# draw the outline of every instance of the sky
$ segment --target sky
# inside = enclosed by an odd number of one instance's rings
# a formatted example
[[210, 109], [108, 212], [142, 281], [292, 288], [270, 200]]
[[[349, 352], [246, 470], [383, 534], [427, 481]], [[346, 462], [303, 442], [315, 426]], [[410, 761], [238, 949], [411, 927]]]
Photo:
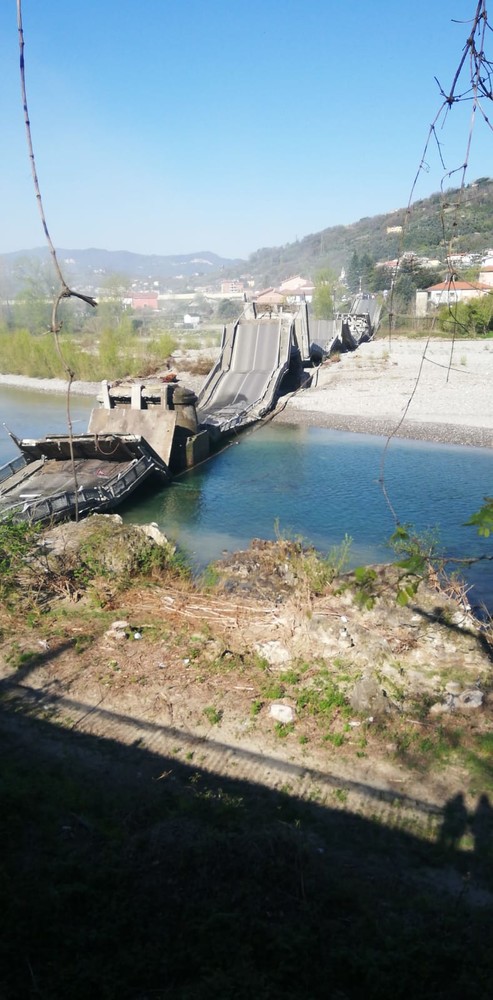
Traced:
[[[177, 254], [209, 250], [226, 257], [246, 257], [260, 247], [283, 245], [330, 226], [344, 225], [407, 205], [418, 170], [414, 199], [439, 191], [444, 174], [465, 163], [472, 103], [455, 104], [437, 132], [445, 170], [434, 142], [419, 170], [429, 129], [443, 103], [435, 76], [447, 93], [459, 63], [478, 0], [350, 0], [69, 0], [22, 0], [27, 94], [36, 164], [49, 231], [56, 247], [78, 249], [93, 247], [149, 254]], [[0, 62], [3, 74], [0, 95], [0, 254], [44, 245], [44, 236], [32, 181], [21, 100], [16, 0], [0, 0]], [[492, 175], [493, 132], [477, 117], [465, 180]], [[460, 173], [445, 184], [458, 186]]]

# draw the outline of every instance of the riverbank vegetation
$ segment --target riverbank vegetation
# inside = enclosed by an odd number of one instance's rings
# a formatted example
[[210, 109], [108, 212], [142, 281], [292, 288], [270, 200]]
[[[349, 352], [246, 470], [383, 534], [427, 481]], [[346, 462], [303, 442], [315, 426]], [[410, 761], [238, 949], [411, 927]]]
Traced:
[[[296, 541], [257, 542], [213, 565], [204, 586], [186, 573], [171, 544], [115, 517], [96, 516], [39, 533], [6, 523], [0, 535], [0, 565], [4, 587], [0, 616], [1, 865], [0, 900], [5, 929], [0, 942], [0, 992], [8, 1000], [29, 994], [83, 1000], [90, 993], [112, 1000], [245, 998], [412, 997], [418, 980], [423, 998], [487, 996], [493, 971], [491, 936], [493, 852], [489, 640], [458, 606], [425, 583], [408, 607], [396, 604], [397, 583], [405, 567], [344, 573], [348, 538], [316, 567], [317, 554]], [[481, 708], [446, 710], [446, 700], [478, 683], [485, 700]]]
[[0, 370], [5, 373], [41, 378], [66, 378], [67, 367], [73, 371], [75, 379], [83, 381], [98, 381], [104, 378], [113, 379], [137, 375], [143, 376], [163, 367], [166, 360], [176, 346], [176, 340], [167, 332], [149, 336], [136, 335], [130, 323], [121, 323], [117, 329], [104, 328], [99, 335], [87, 334], [77, 337], [62, 333], [59, 338], [60, 352], [51, 333], [34, 334], [25, 329], [10, 331], [0, 328]]

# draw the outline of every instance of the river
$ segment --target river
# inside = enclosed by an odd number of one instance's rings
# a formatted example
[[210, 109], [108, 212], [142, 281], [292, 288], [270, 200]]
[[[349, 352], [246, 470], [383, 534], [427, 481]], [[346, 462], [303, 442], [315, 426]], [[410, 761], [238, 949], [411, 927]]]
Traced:
[[[141, 523], [154, 521], [183, 548], [197, 571], [224, 552], [247, 546], [252, 537], [273, 538], [278, 534], [303, 538], [325, 553], [347, 535], [351, 537], [351, 565], [391, 560], [388, 540], [396, 525], [384, 495], [381, 481], [384, 438], [301, 426], [269, 423], [243, 435], [202, 466], [176, 478], [171, 486], [141, 493], [119, 510], [125, 520]], [[452, 558], [493, 553], [492, 539], [482, 539], [464, 522], [493, 491], [493, 451], [395, 439], [387, 451], [384, 472], [385, 487], [400, 523], [412, 523], [419, 532], [433, 533], [442, 549]], [[48, 431], [61, 432], [66, 429], [66, 397], [0, 387], [0, 417], [18, 436], [38, 436]], [[493, 608], [493, 564], [482, 561], [468, 570], [468, 580], [475, 585], [473, 603], [483, 601]], [[71, 410], [75, 433], [85, 431], [93, 399], [73, 396]], [[5, 432], [0, 437], [0, 463], [13, 456], [17, 451]]]
[[[18, 455], [18, 450], [10, 438], [4, 425], [19, 438], [39, 437], [46, 433], [64, 433], [67, 429], [66, 394], [34, 391], [29, 389], [17, 389], [0, 385], [0, 465]], [[90, 412], [94, 405], [94, 399], [87, 396], [70, 394], [70, 410], [74, 433], [82, 433], [86, 431]]]

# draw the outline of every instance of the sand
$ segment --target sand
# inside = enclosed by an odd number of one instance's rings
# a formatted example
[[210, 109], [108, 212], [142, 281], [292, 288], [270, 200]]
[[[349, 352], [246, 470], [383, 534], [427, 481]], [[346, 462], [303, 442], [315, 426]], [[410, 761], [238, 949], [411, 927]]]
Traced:
[[[53, 393], [61, 393], [66, 392], [68, 383], [66, 380], [60, 379], [36, 378], [15, 374], [6, 374], [0, 373], [0, 385], [16, 388], [27, 389], [31, 389], [35, 391], [45, 391]], [[95, 396], [100, 390], [101, 382], [91, 382], [73, 381], [70, 391], [76, 394]]]

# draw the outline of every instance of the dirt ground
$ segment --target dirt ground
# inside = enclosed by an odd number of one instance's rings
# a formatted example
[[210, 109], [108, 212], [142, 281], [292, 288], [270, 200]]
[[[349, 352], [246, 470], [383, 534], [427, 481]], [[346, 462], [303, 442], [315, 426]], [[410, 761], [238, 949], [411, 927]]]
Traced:
[[[19, 706], [68, 734], [75, 731], [146, 748], [168, 759], [200, 765], [201, 770], [284, 790], [302, 798], [388, 819], [396, 809], [426, 824], [439, 822], [447, 802], [460, 793], [471, 808], [491, 782], [482, 741], [491, 729], [491, 649], [486, 634], [456, 599], [425, 582], [405, 607], [397, 605], [398, 572], [390, 567], [374, 569], [366, 579], [344, 574], [313, 593], [313, 574], [292, 543], [253, 542], [249, 550], [227, 558], [201, 587], [179, 577], [136, 581], [124, 593], [113, 593], [106, 577], [95, 579], [85, 591], [72, 587], [62, 573], [49, 608], [13, 632], [4, 624], [0, 656], [0, 674], [4, 706]], [[75, 534], [81, 526], [70, 525], [63, 529]]]

